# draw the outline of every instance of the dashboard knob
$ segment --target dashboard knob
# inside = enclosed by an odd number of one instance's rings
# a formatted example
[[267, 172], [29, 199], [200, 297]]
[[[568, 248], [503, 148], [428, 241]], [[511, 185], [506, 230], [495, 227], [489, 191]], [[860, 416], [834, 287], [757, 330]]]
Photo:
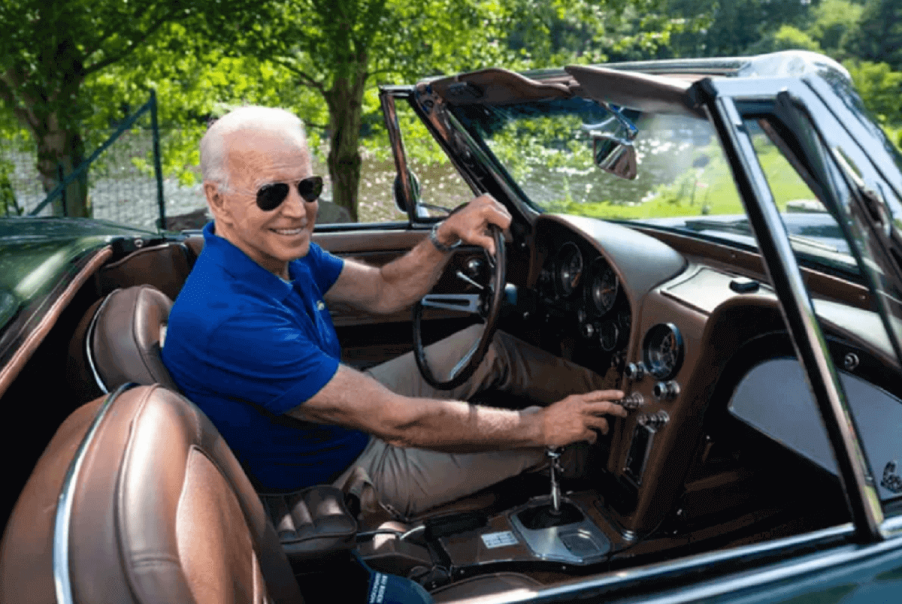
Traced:
[[624, 373], [627, 378], [632, 381], [638, 381], [643, 379], [646, 373], [645, 365], [641, 362], [636, 363], [628, 363], [624, 369]]
[[646, 414], [642, 415], [638, 418], [638, 422], [642, 425], [650, 428], [654, 430], [657, 430], [663, 427], [669, 420], [669, 415], [664, 411], [660, 411], [652, 414]]
[[630, 411], [635, 410], [644, 405], [645, 401], [643, 395], [638, 392], [634, 392], [617, 401], [613, 401], [617, 404]]
[[668, 400], [676, 398], [680, 391], [678, 383], [674, 381], [668, 381], [666, 382], [657, 382], [653, 388], [653, 393], [656, 399], [661, 400]]
[[596, 329], [592, 323], [584, 323], [580, 325], [580, 331], [583, 338], [587, 339], [591, 339], [594, 337]]

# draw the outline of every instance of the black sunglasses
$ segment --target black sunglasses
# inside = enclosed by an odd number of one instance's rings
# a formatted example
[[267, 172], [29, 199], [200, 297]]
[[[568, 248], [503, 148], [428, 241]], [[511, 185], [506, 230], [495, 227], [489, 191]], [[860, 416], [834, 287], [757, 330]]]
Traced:
[[[257, 191], [256, 198], [256, 202], [259, 208], [264, 211], [271, 211], [276, 209], [288, 196], [290, 184], [282, 182], [278, 182], [264, 185]], [[306, 202], [311, 203], [317, 200], [322, 192], [323, 186], [323, 179], [319, 176], [311, 176], [301, 180], [297, 184], [297, 189], [299, 194]]]

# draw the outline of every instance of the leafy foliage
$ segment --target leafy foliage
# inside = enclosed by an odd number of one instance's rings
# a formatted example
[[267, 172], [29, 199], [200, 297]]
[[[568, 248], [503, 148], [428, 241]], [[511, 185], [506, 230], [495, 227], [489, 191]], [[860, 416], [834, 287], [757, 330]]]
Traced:
[[850, 33], [848, 44], [849, 51], [861, 59], [873, 62], [886, 62], [896, 71], [902, 71], [902, 5], [896, 0], [868, 0], [864, 6], [856, 30]]
[[[11, 116], [30, 131], [38, 147], [38, 167], [47, 190], [56, 185], [58, 166], [70, 174], [84, 158], [85, 146], [82, 129], [84, 121], [93, 113], [94, 106], [82, 95], [82, 87], [87, 79], [126, 59], [150, 40], [167, 24], [178, 21], [203, 23], [202, 16], [213, 16], [211, 22], [225, 17], [240, 4], [250, 7], [250, 0], [133, 0], [126, 2], [115, 0], [57, 0], [51, 3], [40, 0], [8, 0], [0, 4], [0, 29], [4, 34], [0, 39], [0, 100], [6, 112], [6, 121]], [[69, 193], [69, 205], [75, 215], [87, 215], [86, 182], [84, 178], [72, 183]]]
[[[891, 133], [902, 124], [897, 100], [902, 87], [902, 8], [897, 0], [513, 0], [265, 0], [91, 0], [5, 0], [0, 8], [0, 131], [8, 138], [25, 128], [38, 143], [45, 186], [54, 186], [58, 162], [72, 166], [127, 114], [146, 101], [151, 87], [157, 91], [163, 135], [164, 170], [187, 184], [197, 179], [197, 142], [208, 120], [239, 104], [252, 103], [286, 107], [305, 119], [313, 150], [327, 149], [335, 200], [355, 210], [362, 152], [379, 161], [388, 151], [376, 85], [499, 65], [520, 70], [572, 63], [741, 54], [789, 48], [817, 49], [845, 62], [867, 104]], [[426, 166], [442, 162], [423, 127], [406, 118], [403, 126], [414, 129], [405, 140], [411, 157]], [[584, 150], [562, 147], [560, 152], [542, 158], [566, 171]], [[528, 159], [515, 169], [529, 169]]]

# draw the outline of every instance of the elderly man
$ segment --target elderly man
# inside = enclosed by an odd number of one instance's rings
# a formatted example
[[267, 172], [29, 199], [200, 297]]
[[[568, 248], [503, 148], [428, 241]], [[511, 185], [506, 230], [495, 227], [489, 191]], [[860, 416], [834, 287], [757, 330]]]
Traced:
[[[373, 313], [389, 313], [407, 307], [430, 290], [449, 258], [447, 246], [458, 240], [492, 249], [495, 244], [485, 231], [490, 223], [507, 229], [511, 219], [506, 209], [489, 196], [478, 196], [404, 256], [380, 269], [339, 259], [311, 242], [322, 181], [311, 173], [311, 160], [300, 119], [282, 110], [247, 106], [229, 113], [211, 127], [200, 144], [205, 196], [215, 220], [204, 229], [205, 248], [172, 309], [163, 359], [177, 384], [212, 420], [262, 490], [290, 489], [343, 480], [358, 467], [367, 473], [384, 503], [407, 516], [465, 495], [543, 463], [543, 448], [592, 440], [609, 429], [605, 414], [625, 416], [624, 410], [613, 402], [622, 392], [594, 390], [602, 383], [598, 375], [499, 332], [479, 368], [469, 382], [449, 392], [435, 391], [420, 378], [411, 353], [362, 373], [340, 363], [340, 347], [326, 304], [339, 301]], [[548, 406], [509, 411], [461, 402], [488, 387], [504, 388]], [[437, 366], [453, 364], [468, 347], [471, 334], [466, 331], [426, 349]]]

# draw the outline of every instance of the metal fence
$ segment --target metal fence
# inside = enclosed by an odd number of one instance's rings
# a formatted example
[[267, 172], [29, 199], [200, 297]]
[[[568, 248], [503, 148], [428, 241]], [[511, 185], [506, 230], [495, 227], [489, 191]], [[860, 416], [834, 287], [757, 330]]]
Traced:
[[88, 177], [88, 196], [93, 218], [157, 230], [169, 215], [189, 212], [204, 207], [202, 194], [194, 187], [180, 187], [177, 181], [162, 178], [160, 155], [160, 132], [156, 119], [156, 98], [152, 93], [149, 101], [113, 131], [85, 162], [70, 174], [64, 174], [59, 186], [49, 193], [44, 191], [36, 166], [37, 148], [31, 140], [0, 140], [0, 213], [39, 216], [52, 216], [53, 201], [65, 197], [65, 186], [86, 172]]

